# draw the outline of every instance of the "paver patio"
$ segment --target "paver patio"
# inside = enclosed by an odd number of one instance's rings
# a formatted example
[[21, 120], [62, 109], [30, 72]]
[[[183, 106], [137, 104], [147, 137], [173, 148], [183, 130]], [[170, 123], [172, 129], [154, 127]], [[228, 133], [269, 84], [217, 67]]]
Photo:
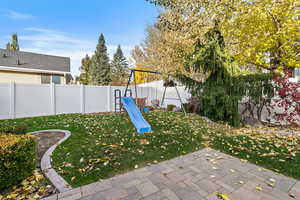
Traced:
[[150, 166], [143, 168], [99, 182], [94, 183], [47, 198], [47, 200], [57, 199], [62, 200], [76, 199], [91, 200], [136, 200], [140, 199], [145, 200], [218, 200], [217, 193], [225, 193], [229, 195], [230, 199], [235, 200], [300, 200], [300, 182], [294, 179], [273, 172], [255, 165], [242, 161], [239, 159], [216, 151], [208, 148], [179, 157]]

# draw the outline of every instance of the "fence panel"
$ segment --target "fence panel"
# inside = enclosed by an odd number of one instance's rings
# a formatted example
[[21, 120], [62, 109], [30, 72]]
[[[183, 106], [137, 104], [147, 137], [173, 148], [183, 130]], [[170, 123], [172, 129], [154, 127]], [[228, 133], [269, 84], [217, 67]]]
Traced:
[[56, 85], [55, 88], [55, 102], [56, 108], [55, 106], [56, 114], [76, 113], [81, 113], [81, 91], [81, 87], [77, 85]]
[[[25, 84], [15, 84], [15, 117], [17, 118], [28, 117], [39, 116], [43, 116], [51, 114], [51, 90], [50, 85], [45, 85]], [[9, 100], [13, 102], [13, 99]]]
[[10, 97], [11, 99], [10, 85], [12, 84], [6, 83], [0, 83], [0, 119], [5, 119], [10, 118], [12, 114], [11, 114], [10, 110], [11, 110], [10, 106], [11, 104]]
[[[120, 89], [123, 97], [126, 86], [94, 86], [72, 85], [48, 85], [9, 83], [0, 83], [0, 119], [18, 118], [27, 117], [53, 115], [57, 114], [78, 113], [109, 112], [114, 111], [114, 89]], [[161, 100], [164, 89], [162, 86], [153, 86], [149, 85], [145, 87], [137, 87], [137, 98], [146, 98], [147, 105], [151, 105], [151, 100], [156, 99]], [[167, 97], [177, 97], [174, 88], [168, 88], [167, 93]], [[184, 91], [179, 88], [184, 102], [186, 97], [185, 91]], [[136, 97], [135, 92], [135, 86], [130, 86], [134, 98]], [[178, 106], [180, 105], [179, 101], [175, 102], [166, 102], [166, 104], [171, 103]]]
[[110, 91], [110, 87], [104, 86], [85, 86], [85, 113], [102, 112], [109, 112], [110, 110], [110, 101], [108, 97]]

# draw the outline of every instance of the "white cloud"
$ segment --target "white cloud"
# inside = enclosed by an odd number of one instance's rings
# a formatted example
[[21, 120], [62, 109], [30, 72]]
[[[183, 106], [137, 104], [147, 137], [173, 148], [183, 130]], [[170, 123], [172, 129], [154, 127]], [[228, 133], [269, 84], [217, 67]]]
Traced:
[[11, 19], [18, 20], [26, 20], [34, 18], [32, 15], [22, 13], [15, 11], [11, 10], [9, 11], [4, 15]]
[[52, 30], [40, 28], [34, 27], [30, 27], [23, 29], [25, 30], [38, 32], [42, 32], [47, 33], [52, 31]]
[[[53, 55], [69, 57], [71, 58], [71, 70], [72, 74], [77, 75], [80, 73], [79, 68], [81, 64], [81, 59], [85, 57], [86, 54], [93, 55], [97, 42], [97, 37], [95, 40], [79, 39], [74, 37], [67, 33], [53, 30], [31, 27], [24, 30], [30, 31], [30, 34], [24, 35], [20, 35], [19, 39], [26, 42], [26, 48], [22, 48], [23, 51], [26, 51], [39, 53]], [[109, 56], [112, 57], [117, 48], [117, 45], [111, 45], [107, 45]], [[125, 56], [130, 57], [130, 52], [132, 48], [131, 46], [122, 46]]]

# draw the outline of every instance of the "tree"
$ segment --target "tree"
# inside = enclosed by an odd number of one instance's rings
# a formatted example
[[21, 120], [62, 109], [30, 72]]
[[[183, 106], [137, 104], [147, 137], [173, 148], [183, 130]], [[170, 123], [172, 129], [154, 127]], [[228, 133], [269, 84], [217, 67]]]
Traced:
[[86, 85], [91, 84], [91, 68], [92, 60], [89, 56], [88, 53], [81, 61], [81, 65], [80, 69], [81, 73], [79, 77], [79, 79], [80, 83]]
[[108, 53], [107, 52], [107, 48], [105, 43], [105, 39], [103, 34], [101, 34], [99, 38], [98, 43], [96, 48], [95, 53], [92, 59], [91, 70], [90, 68], [91, 75], [91, 79], [93, 84], [100, 85], [108, 85], [111, 81], [111, 67], [109, 61]]
[[113, 57], [113, 59], [111, 63], [112, 71], [113, 71], [112, 76], [112, 82], [115, 84], [124, 84], [122, 83], [126, 82], [126, 78], [128, 77], [128, 62], [124, 55], [120, 45], [118, 45], [117, 49]]
[[10, 41], [8, 44], [7, 42], [6, 49], [8, 50], [19, 51], [20, 49], [19, 50], [18, 38], [17, 34], [13, 34], [12, 36], [12, 40], [10, 44]]
[[141, 44], [142, 50], [145, 56], [142, 65], [151, 68], [154, 70], [167, 73], [171, 73], [181, 69], [182, 72], [184, 65], [184, 58], [187, 54], [191, 53], [191, 40], [187, 40], [181, 37], [179, 33], [175, 31], [162, 29], [157, 25], [159, 24], [155, 24], [147, 27], [146, 32], [146, 37], [145, 41]]
[[142, 47], [138, 45], [137, 44], [131, 52], [131, 55], [135, 63], [135, 65], [137, 65], [141, 66], [145, 65], [147, 57], [146, 59], [146, 57], [145, 53], [142, 48]]
[[175, 75], [189, 90], [192, 94], [202, 100], [201, 105], [201, 114], [217, 121], [226, 121], [230, 123], [230, 125], [237, 126], [240, 124], [240, 117], [238, 108], [238, 104], [244, 96], [249, 96], [256, 102], [260, 101], [265, 96], [272, 96], [273, 87], [271, 81], [273, 77], [268, 74], [244, 74], [236, 64], [226, 49], [224, 38], [218, 28], [216, 27], [206, 33], [204, 42], [199, 41], [194, 44], [194, 51], [186, 60], [186, 70], [204, 73], [206, 78], [204, 81], [200, 81], [196, 80], [192, 77], [179, 72]]
[[240, 66], [253, 66], [273, 71], [291, 67], [300, 67], [299, 54], [300, 47], [299, 42], [299, 8], [296, 0], [252, 0], [248, 1], [242, 0], [224, 0], [220, 1], [216, 0], [148, 0], [151, 2], [162, 6], [167, 9], [160, 14], [158, 24], [161, 30], [177, 32], [182, 39], [200, 40], [204, 40], [204, 34], [217, 23], [220, 30], [224, 35], [230, 55], [234, 57]]

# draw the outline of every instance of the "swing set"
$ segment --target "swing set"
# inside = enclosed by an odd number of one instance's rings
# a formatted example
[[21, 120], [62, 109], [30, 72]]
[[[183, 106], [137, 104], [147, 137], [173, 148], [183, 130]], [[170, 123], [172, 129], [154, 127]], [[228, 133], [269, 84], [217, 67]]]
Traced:
[[[168, 77], [168, 81], [164, 83], [164, 90], [162, 98], [160, 105], [161, 109], [163, 107], [165, 100], [176, 100], [180, 101], [181, 109], [186, 115], [186, 111], [183, 105], [182, 99], [178, 90], [177, 85], [173, 80], [170, 80], [170, 74], [159, 72], [146, 70], [138, 69], [130, 69], [130, 75], [129, 75], [125, 91], [123, 97], [128, 97], [129, 94], [132, 98], [132, 91], [129, 87], [132, 80], [133, 80], [134, 84], [135, 96], [135, 102], [139, 107], [138, 98], [137, 86], [136, 77], [136, 73], [139, 72], [144, 73], [148, 73], [163, 76], [161, 75], [165, 75]], [[120, 112], [121, 112], [122, 108], [121, 98], [121, 91], [115, 91], [115, 113]], [[167, 88], [169, 88], [170, 87], [174, 87], [176, 91], [177, 96], [176, 98], [168, 97], [166, 96], [167, 92]], [[144, 108], [140, 107], [141, 111]], [[117, 108], [118, 106], [119, 104], [119, 109]]]

